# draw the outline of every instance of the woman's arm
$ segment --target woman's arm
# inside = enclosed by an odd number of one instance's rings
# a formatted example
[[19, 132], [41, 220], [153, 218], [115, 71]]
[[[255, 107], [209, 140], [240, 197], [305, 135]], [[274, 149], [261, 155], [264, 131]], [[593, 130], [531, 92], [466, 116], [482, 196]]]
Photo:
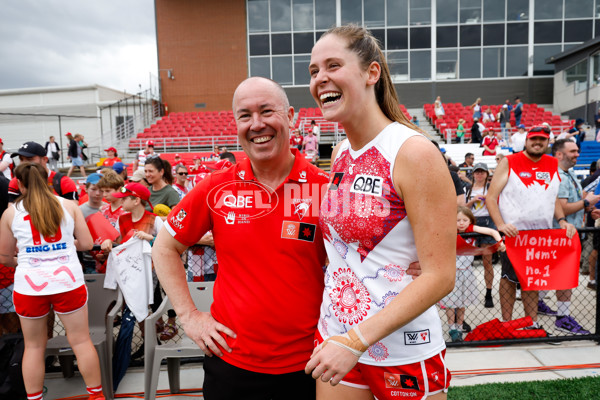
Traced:
[[0, 264], [14, 268], [17, 266], [17, 259], [15, 256], [16, 244], [16, 240], [13, 234], [11, 227], [14, 216], [14, 207], [9, 206], [2, 215], [0, 222]]
[[502, 238], [498, 231], [495, 230], [490, 228], [475, 225], [474, 224], [473, 229], [474, 232], [486, 235], [491, 236], [497, 241], [501, 241], [503, 239]]

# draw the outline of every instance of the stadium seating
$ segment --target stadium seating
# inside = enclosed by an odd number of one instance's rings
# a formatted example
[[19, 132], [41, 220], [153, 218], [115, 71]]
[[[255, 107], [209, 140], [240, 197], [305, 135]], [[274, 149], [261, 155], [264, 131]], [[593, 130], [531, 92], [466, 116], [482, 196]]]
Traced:
[[[454, 139], [459, 118], [465, 120], [465, 137], [470, 139], [470, 127], [473, 125], [472, 110], [469, 106], [465, 106], [461, 103], [444, 103], [445, 116], [440, 120], [435, 116], [434, 104], [425, 104], [423, 108], [426, 116], [432, 125], [443, 135], [448, 128], [452, 133]], [[560, 115], [555, 115], [534, 103], [529, 104], [523, 104], [523, 109], [521, 121], [527, 128], [546, 122], [551, 126], [553, 131], [557, 134], [573, 126], [575, 120], [561, 119]], [[500, 111], [503, 104], [498, 105], [482, 105], [482, 111], [486, 111], [488, 107], [495, 118]], [[500, 131], [500, 123], [497, 121], [484, 123], [488, 128], [496, 131]], [[513, 130], [516, 130], [514, 114], [512, 112], [510, 122]]]

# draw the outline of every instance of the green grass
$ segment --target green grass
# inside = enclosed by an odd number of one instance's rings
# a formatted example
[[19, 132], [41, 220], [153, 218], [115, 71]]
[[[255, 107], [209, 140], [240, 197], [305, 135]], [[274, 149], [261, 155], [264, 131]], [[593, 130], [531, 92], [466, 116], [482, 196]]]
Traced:
[[553, 399], [568, 400], [587, 400], [600, 399], [600, 377], [586, 377], [581, 378], [509, 383], [498, 383], [469, 386], [455, 387], [450, 387], [448, 395], [448, 400], [467, 400], [482, 399], [489, 400], [493, 399], [504, 400], [549, 400]]

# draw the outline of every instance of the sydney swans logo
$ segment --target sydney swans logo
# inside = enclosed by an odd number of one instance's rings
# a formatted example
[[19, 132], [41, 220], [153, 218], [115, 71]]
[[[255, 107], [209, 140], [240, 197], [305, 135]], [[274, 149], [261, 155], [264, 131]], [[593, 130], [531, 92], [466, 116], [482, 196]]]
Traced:
[[209, 207], [211, 211], [225, 218], [228, 224], [232, 224], [237, 221], [241, 223], [266, 216], [275, 210], [279, 202], [279, 198], [276, 192], [266, 185], [260, 183], [255, 181], [230, 181], [219, 184], [210, 190], [207, 197]]

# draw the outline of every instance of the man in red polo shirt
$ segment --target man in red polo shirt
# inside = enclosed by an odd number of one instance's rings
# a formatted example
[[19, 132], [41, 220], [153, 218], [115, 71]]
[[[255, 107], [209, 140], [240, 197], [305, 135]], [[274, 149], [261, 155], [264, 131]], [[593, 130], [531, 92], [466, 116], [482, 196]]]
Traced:
[[[318, 222], [321, 193], [328, 180], [327, 174], [308, 163], [296, 150], [292, 153], [289, 147], [289, 130], [293, 128], [294, 111], [280, 85], [266, 78], [249, 78], [239, 85], [234, 95], [233, 105], [239, 140], [248, 158], [224, 170], [216, 171], [199, 183], [171, 212], [153, 247], [154, 262], [159, 278], [181, 321], [187, 335], [194, 339], [207, 355], [204, 365], [205, 377], [203, 388], [206, 399], [310, 399], [315, 397], [315, 384], [304, 372], [304, 367], [313, 350], [313, 341], [322, 297], [325, 255], [321, 231]], [[219, 258], [219, 271], [210, 312], [198, 312], [187, 289], [180, 255], [187, 247], [197, 243], [208, 229], [212, 231]]]

